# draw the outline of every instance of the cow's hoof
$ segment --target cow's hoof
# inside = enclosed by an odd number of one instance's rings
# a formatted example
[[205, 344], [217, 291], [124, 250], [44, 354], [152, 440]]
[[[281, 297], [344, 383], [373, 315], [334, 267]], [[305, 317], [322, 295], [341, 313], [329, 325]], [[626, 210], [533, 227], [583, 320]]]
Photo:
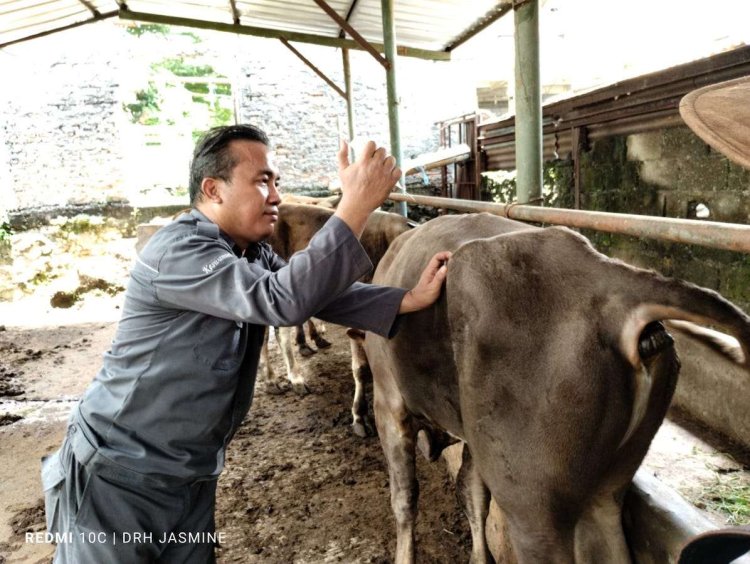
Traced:
[[362, 438], [366, 438], [367, 436], [366, 430], [364, 425], [360, 422], [356, 422], [352, 423], [352, 432], [356, 435]]
[[362, 418], [352, 423], [352, 430], [354, 434], [362, 438], [366, 438], [376, 436], [377, 432], [375, 427], [371, 421], [367, 418]]
[[298, 350], [299, 350], [300, 355], [304, 357], [309, 357], [315, 354], [318, 351], [316, 351], [305, 344], [306, 345], [300, 345]]
[[319, 349], [329, 348], [332, 344], [325, 339], [321, 337], [318, 337], [314, 339], [315, 344], [318, 348]]
[[303, 396], [307, 395], [311, 393], [310, 389], [305, 382], [297, 382], [291, 384], [292, 390], [298, 395]]
[[267, 383], [265, 390], [267, 394], [274, 395], [281, 395], [286, 393], [289, 389], [289, 385], [284, 381], [273, 381]]

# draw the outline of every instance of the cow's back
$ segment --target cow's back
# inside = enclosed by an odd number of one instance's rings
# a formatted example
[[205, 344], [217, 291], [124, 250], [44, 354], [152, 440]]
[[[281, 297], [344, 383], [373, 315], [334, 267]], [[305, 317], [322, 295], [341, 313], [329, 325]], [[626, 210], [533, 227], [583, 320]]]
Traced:
[[[368, 334], [366, 346], [369, 362], [376, 372], [387, 372], [395, 376], [407, 406], [411, 412], [424, 418], [458, 437], [463, 437], [456, 373], [448, 321], [447, 302], [445, 292], [432, 308], [406, 316], [402, 319], [399, 332], [393, 339], [387, 340]], [[454, 252], [469, 242], [506, 233], [538, 230], [527, 225], [488, 214], [445, 216], [430, 221], [398, 237], [391, 245], [375, 272], [373, 283], [406, 288], [413, 287], [432, 256], [438, 252], [447, 250]], [[449, 264], [449, 281], [452, 268]]]

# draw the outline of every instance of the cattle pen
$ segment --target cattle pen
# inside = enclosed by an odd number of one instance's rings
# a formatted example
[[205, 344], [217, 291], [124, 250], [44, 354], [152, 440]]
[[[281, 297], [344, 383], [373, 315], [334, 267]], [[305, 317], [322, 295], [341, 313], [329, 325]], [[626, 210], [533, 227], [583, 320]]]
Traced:
[[[670, 266], [664, 274], [689, 281], [683, 270], [695, 267], [702, 283], [709, 277], [718, 291], [729, 285], [749, 312], [750, 294], [744, 289], [750, 269], [750, 202], [750, 173], [736, 169], [680, 132], [679, 100], [694, 88], [750, 74], [750, 46], [743, 47], [543, 105], [540, 76], [539, 16], [544, 0], [454, 1], [412, 0], [350, 0], [234, 1], [229, 2], [121, 0], [5, 0], [10, 9], [0, 11], [0, 48], [103, 20], [140, 23], [155, 29], [169, 26], [225, 32], [241, 40], [251, 35], [283, 46], [328, 85], [347, 116], [349, 139], [355, 138], [354, 109], [357, 91], [357, 50], [369, 54], [384, 78], [389, 145], [405, 177], [390, 199], [403, 216], [410, 204], [438, 209], [438, 213], [488, 213], [532, 224], [565, 226], [598, 234], [591, 242], [604, 253], [629, 262], [645, 249], [644, 239], [657, 241], [648, 251]], [[218, 524], [233, 540], [218, 551], [219, 561], [270, 562], [372, 561], [389, 562], [389, 532], [368, 530], [368, 523], [381, 529], [385, 513], [368, 513], [385, 499], [382, 461], [366, 442], [347, 443], [347, 411], [325, 403], [348, 392], [337, 377], [349, 360], [348, 349], [328, 364], [316, 358], [310, 364], [319, 373], [318, 392], [294, 403], [261, 384], [253, 417], [241, 430], [227, 460]], [[38, 501], [23, 497], [38, 488], [22, 469], [36, 468], [38, 456], [57, 445], [63, 420], [85, 382], [80, 366], [97, 362], [93, 349], [106, 350], [111, 325], [98, 324], [20, 332], [0, 326], [0, 344], [10, 365], [0, 364], [0, 383], [6, 385], [8, 412], [0, 414], [7, 452], [0, 460], [0, 479], [6, 486], [2, 528], [14, 530], [10, 542], [0, 542], [0, 559], [47, 557], [48, 548], [19, 540], [22, 532], [43, 530], [44, 512]], [[507, 14], [514, 20], [516, 76], [507, 83], [516, 89], [511, 113], [488, 119], [479, 112], [438, 122], [441, 150], [402, 162], [400, 117], [395, 67], [407, 76], [401, 56], [435, 62], [450, 60], [455, 49]], [[709, 350], [676, 329], [674, 338], [684, 364], [674, 404], [700, 421], [750, 450], [750, 415], [746, 407], [750, 386], [743, 371], [712, 357]], [[637, 564], [673, 562], [687, 539], [718, 525], [644, 469], [637, 472], [625, 501], [623, 521], [631, 553]], [[108, 197], [103, 209], [96, 203], [94, 214], [124, 214], [135, 223], [184, 208], [155, 210]], [[407, 193], [405, 176], [425, 168], [441, 168], [442, 186], [429, 196]], [[299, 44], [340, 48], [341, 78], [332, 66], [324, 72], [299, 50]], [[461, 536], [455, 522], [458, 511], [439, 512], [421, 523], [446, 538]], [[512, 191], [504, 184], [500, 195], [487, 193], [488, 173], [515, 170]], [[486, 525], [494, 553], [503, 536], [502, 514], [495, 504]], [[431, 470], [433, 482], [424, 492], [426, 501], [446, 493], [448, 478], [441, 468]], [[565, 192], [553, 203], [544, 192], [547, 171], [564, 176]], [[702, 186], [688, 163], [703, 162], [707, 171], [726, 182]], [[724, 271], [702, 262], [706, 248], [717, 251], [734, 278], [724, 280]], [[459, 444], [442, 453], [454, 480], [462, 457]], [[456, 550], [425, 552], [425, 561], [457, 562]], [[618, 257], [608, 235], [631, 237], [634, 242]], [[81, 285], [71, 293], [74, 301], [99, 279], [79, 274]], [[653, 153], [678, 162], [673, 180]], [[596, 151], [622, 161], [591, 167]], [[248, 118], [240, 99], [234, 98], [234, 122]], [[10, 229], [23, 222], [24, 209], [8, 215]], [[256, 109], [259, 90], [254, 82], [246, 95]], [[54, 374], [52, 392], [61, 396], [51, 401], [45, 375]], [[69, 215], [90, 211], [75, 204], [60, 212]], [[285, 513], [291, 518], [278, 528], [270, 518]], [[304, 536], [316, 537], [315, 546], [296, 547]], [[337, 131], [325, 139], [335, 144], [343, 128], [335, 118]], [[75, 128], [107, 122], [90, 116]], [[66, 125], [59, 132], [72, 137], [81, 134]], [[54, 345], [42, 344], [41, 334], [53, 335]], [[683, 146], [691, 155], [682, 160], [675, 146]], [[104, 301], [107, 316], [120, 307]], [[742, 472], [750, 469], [749, 455], [739, 464]], [[634, 172], [633, 157], [648, 165]], [[448, 187], [447, 166], [453, 167], [453, 185]], [[17, 346], [18, 335], [28, 340], [28, 347]], [[0, 244], [6, 226], [0, 213]], [[342, 450], [341, 458], [318, 459]], [[663, 196], [674, 187], [680, 198]], [[288, 432], [292, 441], [274, 443]], [[653, 5], [644, 18], [656, 19]], [[351, 524], [334, 520], [349, 514]], [[53, 211], [41, 210], [47, 223]], [[67, 155], [69, 138], [61, 143]], [[25, 310], [23, 318], [37, 317]], [[38, 320], [53, 321], [41, 313]]]

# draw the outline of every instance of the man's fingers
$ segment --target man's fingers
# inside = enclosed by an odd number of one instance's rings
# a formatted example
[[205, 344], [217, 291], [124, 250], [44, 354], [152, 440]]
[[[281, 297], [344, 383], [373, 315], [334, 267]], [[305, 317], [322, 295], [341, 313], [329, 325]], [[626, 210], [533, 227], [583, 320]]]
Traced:
[[402, 175], [402, 169], [398, 167], [396, 167], [392, 169], [391, 174], [391, 179], [394, 184], [394, 185], [401, 179]]
[[349, 150], [349, 144], [343, 139], [341, 139], [340, 144], [339, 150], [337, 154], [338, 165], [340, 170], [347, 168], [350, 164], [348, 156]]
[[362, 161], [372, 158], [377, 149], [375, 142], [370, 139], [358, 152], [356, 156], [356, 161]]
[[444, 251], [434, 254], [429, 263], [428, 268], [431, 272], [435, 272], [442, 266], [451, 258], [452, 254], [450, 251]]

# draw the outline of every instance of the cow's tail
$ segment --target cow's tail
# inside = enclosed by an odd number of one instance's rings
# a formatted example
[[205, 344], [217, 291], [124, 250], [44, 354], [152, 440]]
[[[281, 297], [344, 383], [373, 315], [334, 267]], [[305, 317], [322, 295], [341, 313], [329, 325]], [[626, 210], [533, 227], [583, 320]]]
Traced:
[[689, 335], [693, 338], [736, 364], [743, 365], [745, 358], [745, 354], [738, 340], [731, 336], [721, 332], [706, 328], [687, 321], [671, 320], [666, 323], [666, 327], [677, 329]]
[[[625, 306], [626, 316], [620, 336], [620, 344], [625, 355], [636, 371], [633, 409], [629, 426], [621, 444], [625, 443], [637, 429], [646, 413], [652, 386], [652, 377], [642, 363], [639, 347], [650, 324], [660, 321], [664, 321], [687, 332], [730, 360], [746, 369], [750, 368], [750, 316], [712, 290], [705, 289], [683, 281], [668, 279], [650, 271], [632, 270], [630, 276], [624, 276], [621, 280], [626, 285], [621, 295]], [[699, 326], [708, 324], [718, 326], [732, 336]]]
[[[626, 292], [630, 301], [621, 336], [621, 346], [626, 356], [634, 367], [640, 366], [638, 347], [639, 338], [645, 327], [654, 321], [677, 320], [675, 324], [695, 336], [732, 361], [746, 368], [750, 368], [750, 316], [714, 291], [682, 281], [665, 278], [650, 271], [635, 271], [635, 279], [629, 277], [633, 283]], [[699, 327], [693, 324], [715, 326], [730, 334], [734, 339], [720, 332]]]

